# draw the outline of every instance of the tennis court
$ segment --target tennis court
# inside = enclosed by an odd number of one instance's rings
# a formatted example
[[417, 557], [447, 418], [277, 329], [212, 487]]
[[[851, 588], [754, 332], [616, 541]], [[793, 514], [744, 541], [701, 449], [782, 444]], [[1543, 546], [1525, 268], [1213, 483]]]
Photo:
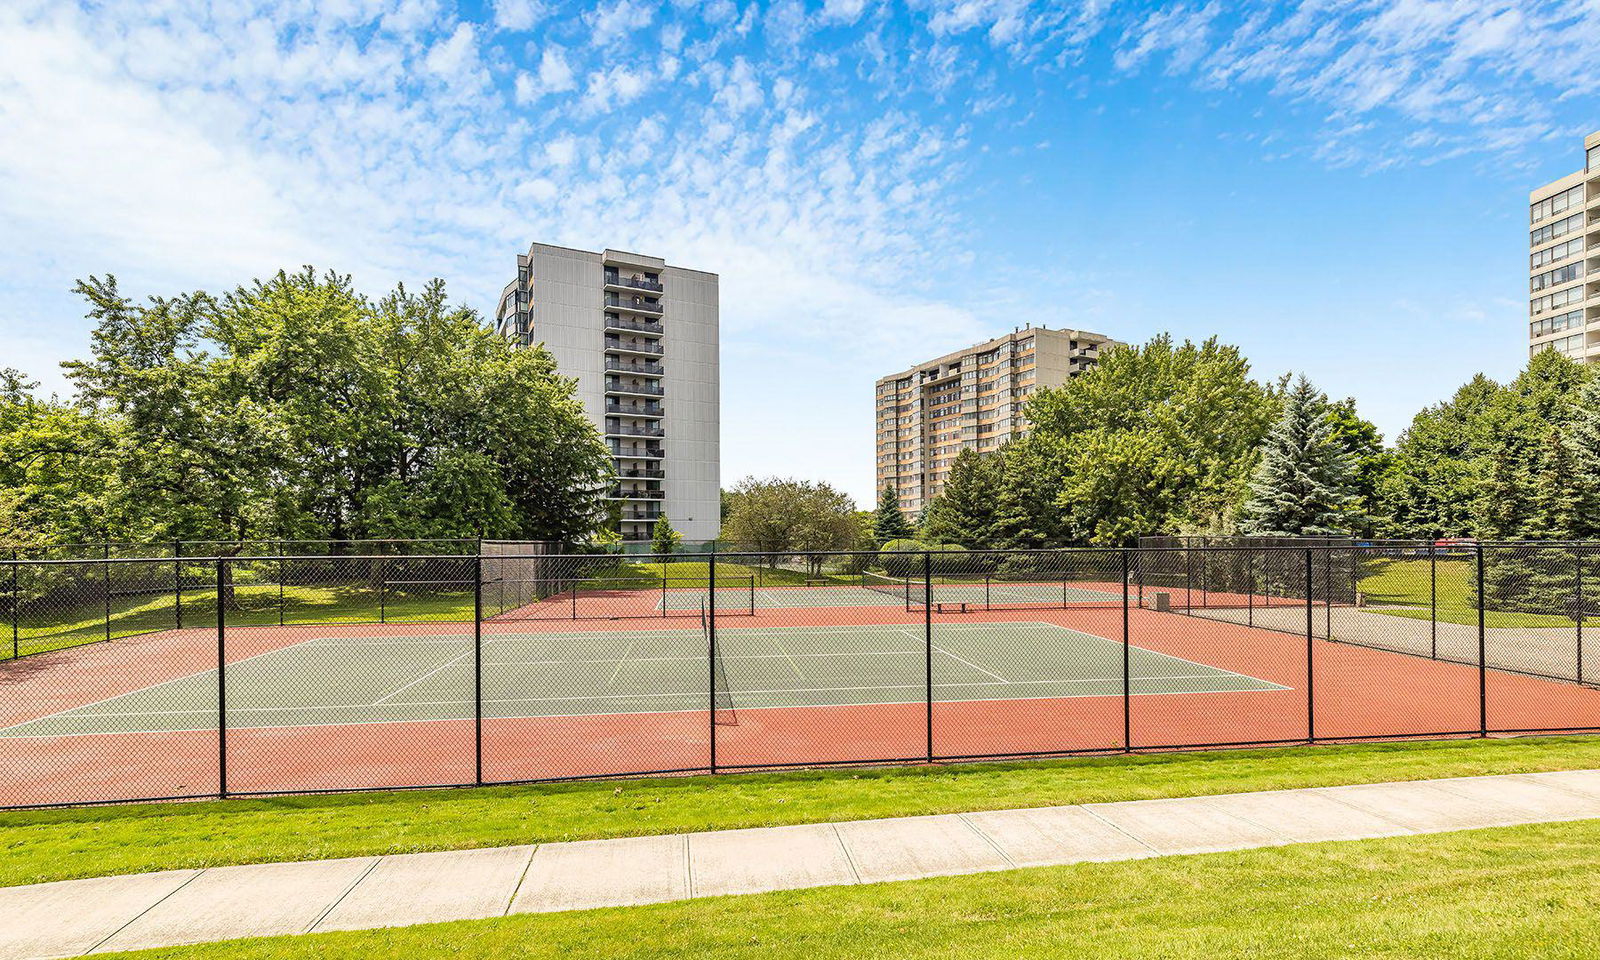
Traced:
[[[229, 729], [395, 723], [472, 718], [475, 656], [470, 638], [458, 636], [316, 637], [227, 665]], [[485, 636], [482, 651], [483, 715], [494, 719], [706, 712], [712, 683], [706, 640], [699, 628], [615, 632], [533, 633]], [[929, 674], [924, 636], [916, 625], [872, 624], [829, 627], [719, 628], [715, 685], [719, 710], [919, 703], [924, 699]], [[940, 625], [931, 651], [933, 696], [941, 702], [1121, 696], [1123, 644], [1049, 623], [1016, 623], [1003, 634], [985, 625]], [[0, 737], [45, 737], [208, 730], [215, 727], [216, 671], [196, 673], [0, 729]], [[1128, 650], [1132, 694], [1207, 694], [1288, 689], [1264, 680], [1135, 646]]]

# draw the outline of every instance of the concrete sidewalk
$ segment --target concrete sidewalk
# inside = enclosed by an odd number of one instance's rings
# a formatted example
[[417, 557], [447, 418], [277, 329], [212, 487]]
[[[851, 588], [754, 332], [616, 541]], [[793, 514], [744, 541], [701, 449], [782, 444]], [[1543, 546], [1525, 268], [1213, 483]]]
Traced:
[[488, 849], [188, 870], [0, 888], [0, 960], [65, 956], [248, 937], [365, 928], [668, 901], [694, 897], [886, 881], [1017, 868], [1195, 853], [1305, 842], [1365, 838], [1600, 817], [1600, 769], [1012, 810]]

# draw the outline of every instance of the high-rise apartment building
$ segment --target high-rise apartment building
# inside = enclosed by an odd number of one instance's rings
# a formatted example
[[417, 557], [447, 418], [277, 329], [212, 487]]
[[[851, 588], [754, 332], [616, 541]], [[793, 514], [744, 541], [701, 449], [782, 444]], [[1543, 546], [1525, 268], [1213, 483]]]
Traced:
[[1585, 325], [1600, 319], [1600, 130], [1584, 137], [1585, 168], [1530, 192], [1530, 356], [1543, 349], [1555, 349], [1584, 363], [1600, 360], [1600, 325], [1590, 336]]
[[717, 274], [669, 265], [664, 259], [608, 249], [598, 253], [536, 243], [517, 259], [517, 278], [504, 289], [495, 316], [495, 331], [521, 345], [541, 343], [554, 355], [560, 374], [576, 380], [578, 397], [611, 448], [617, 480], [611, 491], [614, 520], [624, 541], [647, 541], [663, 513], [687, 541], [713, 540], [720, 531], [719, 286]]
[[876, 487], [895, 486], [905, 514], [914, 518], [941, 491], [950, 467], [962, 449], [991, 452], [1028, 428], [1021, 411], [1025, 398], [1040, 387], [1057, 386], [1094, 365], [1104, 350], [1121, 344], [1099, 333], [1038, 327], [1016, 331], [879, 379], [876, 383]]

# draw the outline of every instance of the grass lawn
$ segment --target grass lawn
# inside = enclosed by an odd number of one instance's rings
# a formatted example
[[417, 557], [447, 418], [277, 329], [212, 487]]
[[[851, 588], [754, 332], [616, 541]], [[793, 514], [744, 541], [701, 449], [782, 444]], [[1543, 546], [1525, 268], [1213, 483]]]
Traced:
[[[1429, 560], [1425, 559], [1372, 559], [1363, 561], [1362, 570], [1369, 572], [1359, 580], [1357, 589], [1368, 598], [1368, 611], [1409, 618], [1430, 620], [1430, 581]], [[1472, 588], [1476, 568], [1470, 558], [1453, 557], [1437, 562], [1435, 574], [1437, 582], [1437, 615], [1439, 622], [1476, 626], [1478, 614]], [[1575, 622], [1567, 616], [1490, 610], [1485, 613], [1486, 627], [1573, 627]]]
[[1376, 840], [1318, 844], [1126, 862], [1031, 869], [992, 874], [688, 901], [668, 904], [353, 932], [244, 940], [122, 955], [220, 960], [339, 956], [496, 958], [643, 957], [713, 960], [887, 957], [980, 960], [1023, 957], [1172, 958], [1335, 958], [1356, 957], [1592, 958], [1600, 931], [1600, 885], [1593, 870], [1600, 820]]
[[1600, 738], [1556, 737], [1499, 740], [1313, 747], [935, 767], [818, 771], [577, 783], [460, 790], [309, 796], [0, 813], [0, 885], [188, 867], [410, 852], [1074, 803], [1184, 796], [1365, 782], [1600, 767]]
[[[282, 622], [290, 624], [361, 622], [471, 621], [473, 614], [472, 589], [432, 589], [421, 591], [394, 586], [383, 590], [365, 583], [315, 586], [240, 583], [234, 587], [234, 606], [226, 613], [229, 626], [273, 625]], [[215, 587], [163, 593], [137, 598], [114, 598], [109, 613], [109, 638], [116, 638], [175, 628], [180, 602], [184, 626], [210, 627], [216, 623]], [[50, 611], [47, 624], [43, 615], [24, 616], [18, 626], [16, 651], [22, 655], [107, 640], [107, 609], [101, 602], [58, 612]], [[9, 623], [0, 635], [0, 660], [13, 655]]]

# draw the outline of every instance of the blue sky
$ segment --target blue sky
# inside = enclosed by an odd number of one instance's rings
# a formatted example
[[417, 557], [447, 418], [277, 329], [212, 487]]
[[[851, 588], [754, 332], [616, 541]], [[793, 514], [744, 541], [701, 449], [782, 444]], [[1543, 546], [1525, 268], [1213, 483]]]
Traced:
[[84, 352], [88, 326], [69, 288], [80, 275], [115, 273], [130, 294], [223, 288], [305, 262], [349, 273], [369, 293], [442, 276], [456, 299], [488, 312], [529, 240], [649, 252], [722, 275], [724, 482], [753, 473], [828, 479], [866, 502], [872, 495], [872, 381], [878, 376], [1028, 322], [1093, 329], [1123, 340], [1219, 337], [1241, 346], [1262, 378], [1302, 370], [1333, 396], [1352, 396], [1391, 440], [1414, 413], [1480, 371], [1505, 379], [1526, 360], [1526, 191], [1581, 166], [1581, 136], [1600, 126], [1600, 9], [1591, 3], [1396, 2], [1038, 4], [1017, 0], [711, 0], [622, 0], [583, 5], [511, 0], [456, 6], [434, 0], [95, 3], [13, 0], [0, 9], [0, 359], [60, 390], [57, 361]]

